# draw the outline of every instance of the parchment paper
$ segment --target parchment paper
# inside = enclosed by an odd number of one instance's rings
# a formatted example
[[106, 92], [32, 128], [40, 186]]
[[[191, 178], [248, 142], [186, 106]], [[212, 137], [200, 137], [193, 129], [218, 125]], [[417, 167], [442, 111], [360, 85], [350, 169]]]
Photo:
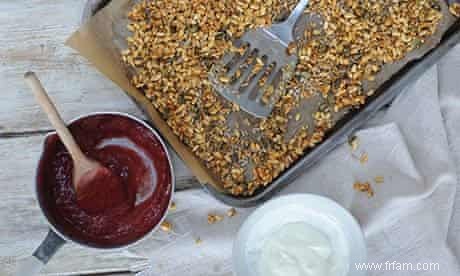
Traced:
[[143, 93], [131, 85], [128, 77], [128, 73], [121, 60], [120, 55], [120, 50], [124, 45], [124, 38], [127, 34], [124, 30], [127, 21], [126, 14], [130, 6], [135, 1], [125, 0], [114, 0], [106, 7], [100, 11], [84, 25], [79, 29], [67, 40], [66, 44], [77, 51], [94, 65], [98, 70], [115, 83], [132, 98], [143, 110], [149, 117], [154, 125], [162, 135], [169, 143], [183, 160], [197, 178], [200, 183], [211, 184], [218, 188], [221, 187], [216, 180], [206, 169], [199, 159], [193, 154], [189, 148], [182, 143], [162, 119], [160, 115]]
[[[144, 94], [131, 85], [128, 78], [130, 72], [121, 61], [120, 52], [126, 47], [125, 39], [130, 33], [125, 29], [128, 22], [126, 14], [132, 4], [137, 1], [131, 0], [113, 0], [109, 5], [100, 11], [83, 26], [70, 37], [66, 44], [76, 50], [87, 59], [101, 72], [123, 89], [147, 114], [155, 126], [183, 160], [202, 184], [210, 184], [222, 191], [219, 181], [206, 168], [199, 158], [195, 156], [187, 146], [183, 144], [167, 125]], [[437, 45], [445, 32], [453, 23], [455, 19], [448, 11], [447, 4], [443, 1], [439, 1], [444, 16], [435, 34], [430, 38], [419, 48], [408, 54], [405, 58], [398, 62], [385, 65], [374, 81], [369, 83], [365, 83], [365, 90], [374, 90], [396, 73], [410, 61], [419, 58]], [[289, 123], [289, 130], [285, 139], [289, 139], [303, 125], [313, 123], [312, 114], [321, 104], [328, 104], [327, 100], [320, 96], [314, 96], [300, 102], [299, 106], [292, 114], [302, 113], [302, 120], [298, 121], [291, 119]], [[231, 115], [231, 121], [242, 121], [246, 119], [253, 124], [258, 124], [257, 119], [242, 111]], [[299, 22], [295, 31], [296, 35], [302, 33], [302, 28], [308, 20], [308, 16], [304, 16]], [[338, 113], [333, 114], [334, 121], [340, 120], [348, 110], [344, 110]]]

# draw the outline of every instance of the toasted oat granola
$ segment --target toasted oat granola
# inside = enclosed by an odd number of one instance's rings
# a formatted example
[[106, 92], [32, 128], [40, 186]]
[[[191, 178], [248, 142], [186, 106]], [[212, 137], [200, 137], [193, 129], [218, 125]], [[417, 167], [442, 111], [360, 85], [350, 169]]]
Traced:
[[223, 216], [215, 214], [208, 214], [207, 218], [208, 224], [214, 224], [221, 221], [222, 219], [223, 221]]
[[162, 222], [160, 226], [160, 229], [165, 232], [170, 232], [172, 229], [172, 224], [169, 222], [165, 220], [165, 221]]
[[454, 16], [459, 17], [460, 17], [460, 3], [453, 3], [449, 6], [449, 10]]
[[354, 189], [360, 192], [366, 193], [369, 198], [374, 196], [374, 191], [370, 183], [368, 182], [355, 182], [353, 186]]
[[[246, 119], [229, 126], [229, 118], [240, 112], [238, 108], [224, 100], [213, 90], [207, 78], [211, 66], [222, 57], [225, 51], [233, 48], [232, 41], [240, 36], [249, 28], [270, 24], [285, 18], [298, 0], [189, 0], [144, 0], [134, 6], [129, 13], [131, 37], [127, 38], [128, 48], [122, 53], [123, 61], [136, 72], [131, 78], [132, 83], [143, 91], [174, 132], [213, 173], [231, 194], [241, 196], [250, 196], [258, 189], [269, 184], [307, 150], [318, 144], [333, 125], [332, 114], [348, 108], [355, 108], [365, 103], [366, 97], [372, 93], [364, 91], [363, 82], [373, 80], [383, 65], [401, 60], [406, 54], [424, 43], [425, 39], [434, 33], [442, 17], [439, 6], [435, 0], [411, 0], [403, 1], [381, 0], [311, 0], [306, 13], [320, 17], [320, 21], [305, 28], [303, 38], [289, 49], [300, 57], [294, 73], [287, 84], [270, 117], [264, 120]], [[313, 123], [304, 123], [295, 112], [300, 99], [307, 99], [315, 95], [321, 95], [328, 99], [329, 106], [321, 106], [313, 115]], [[292, 121], [303, 123], [293, 135], [287, 138], [288, 124]]]
[[227, 212], [227, 216], [229, 217], [233, 217], [237, 215], [237, 210], [234, 208], [230, 208]]

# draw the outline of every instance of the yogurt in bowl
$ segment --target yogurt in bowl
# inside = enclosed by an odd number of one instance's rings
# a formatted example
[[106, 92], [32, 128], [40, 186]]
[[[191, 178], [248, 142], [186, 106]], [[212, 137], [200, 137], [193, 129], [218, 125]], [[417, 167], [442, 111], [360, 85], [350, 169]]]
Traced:
[[295, 276], [353, 276], [364, 275], [364, 271], [355, 270], [354, 264], [365, 262], [366, 256], [366, 249], [363, 235], [358, 224], [351, 214], [332, 200], [319, 196], [307, 194], [298, 194], [294, 195], [283, 196], [268, 202], [250, 215], [241, 228], [235, 241], [233, 251], [234, 272], [238, 276], [280, 276], [284, 275]]

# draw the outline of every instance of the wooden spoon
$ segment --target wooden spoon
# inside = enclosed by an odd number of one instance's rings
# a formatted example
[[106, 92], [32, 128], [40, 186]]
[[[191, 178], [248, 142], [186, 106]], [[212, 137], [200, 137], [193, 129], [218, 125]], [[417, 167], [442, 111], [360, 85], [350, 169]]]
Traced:
[[120, 178], [113, 174], [111, 170], [103, 166], [98, 162], [87, 157], [82, 151], [76, 142], [60, 116], [55, 106], [51, 101], [36, 75], [32, 72], [27, 72], [24, 76], [26, 82], [32, 90], [35, 97], [42, 109], [47, 115], [49, 120], [71, 156], [73, 161], [73, 183], [77, 196], [77, 201], [80, 207], [86, 211], [92, 213], [100, 212], [121, 204], [126, 200], [126, 193], [123, 188]]

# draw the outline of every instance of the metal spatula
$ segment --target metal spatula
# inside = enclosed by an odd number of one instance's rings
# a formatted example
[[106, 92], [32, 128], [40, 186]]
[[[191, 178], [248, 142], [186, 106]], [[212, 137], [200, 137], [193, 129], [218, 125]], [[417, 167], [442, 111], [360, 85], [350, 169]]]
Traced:
[[[221, 61], [217, 64], [219, 68], [224, 69], [217, 72], [213, 70], [209, 75], [209, 79], [215, 89], [226, 99], [236, 103], [245, 111], [257, 117], [264, 118], [270, 115], [275, 104], [279, 99], [280, 96], [275, 86], [279, 81], [281, 77], [283, 68], [289, 64], [295, 65], [297, 61], [297, 54], [288, 55], [288, 47], [291, 42], [294, 42], [293, 31], [295, 24], [304, 11], [309, 1], [310, 0], [301, 0], [297, 5], [288, 18], [284, 22], [267, 27], [257, 28], [246, 32], [241, 38], [234, 42], [234, 46], [244, 48], [240, 53], [229, 53], [224, 56]], [[255, 73], [253, 69], [255, 66], [263, 67]], [[263, 78], [264, 81], [259, 81]]]

